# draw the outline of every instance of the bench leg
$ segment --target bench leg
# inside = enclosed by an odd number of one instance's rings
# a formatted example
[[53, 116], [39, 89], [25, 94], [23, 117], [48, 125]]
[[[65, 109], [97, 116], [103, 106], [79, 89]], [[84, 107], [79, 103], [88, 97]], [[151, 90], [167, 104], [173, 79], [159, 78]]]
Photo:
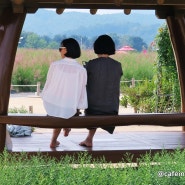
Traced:
[[[172, 16], [167, 17], [167, 22], [169, 30], [170, 36], [172, 43], [174, 51], [174, 53], [176, 57], [176, 61], [177, 69], [179, 77], [181, 92], [181, 99], [182, 111], [184, 114], [185, 110], [185, 51], [185, 45], [184, 47], [185, 39], [185, 19], [184, 14], [183, 14], [176, 17], [170, 17]], [[185, 127], [183, 125], [182, 130], [183, 131], [185, 131]]]
[[6, 132], [6, 125], [2, 124], [0, 124], [0, 153], [2, 153], [3, 152], [5, 148], [5, 144]]
[[[0, 115], [7, 115], [8, 109], [9, 100], [10, 92], [11, 80], [12, 72], [14, 64], [17, 47], [22, 29], [26, 15], [26, 13], [16, 14], [12, 13], [12, 8], [4, 8], [0, 13]], [[1, 124], [1, 119], [0, 122], [0, 152], [4, 151], [5, 146], [6, 130], [6, 126], [5, 124]]]

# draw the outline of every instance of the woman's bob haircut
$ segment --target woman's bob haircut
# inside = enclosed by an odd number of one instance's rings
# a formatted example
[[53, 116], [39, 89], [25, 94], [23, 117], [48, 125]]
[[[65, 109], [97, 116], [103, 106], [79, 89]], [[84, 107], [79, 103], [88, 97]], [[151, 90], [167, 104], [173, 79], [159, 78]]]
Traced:
[[64, 55], [67, 57], [69, 57], [75, 59], [80, 57], [81, 55], [81, 50], [79, 44], [76, 40], [72, 38], [67, 38], [69, 39], [63, 39], [65, 40], [61, 41], [61, 47], [65, 47], [67, 51], [68, 52]]
[[100, 35], [94, 43], [94, 52], [97, 54], [106, 54], [111, 55], [115, 54], [115, 44], [111, 37], [107, 35], [101, 35], [101, 37]]

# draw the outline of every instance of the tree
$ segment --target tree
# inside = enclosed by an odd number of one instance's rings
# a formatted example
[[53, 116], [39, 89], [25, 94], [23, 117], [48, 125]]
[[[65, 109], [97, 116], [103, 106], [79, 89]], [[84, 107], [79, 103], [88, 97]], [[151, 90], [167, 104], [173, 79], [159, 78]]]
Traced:
[[137, 86], [130, 88], [126, 88], [124, 91], [125, 94], [121, 100], [121, 104], [125, 106], [129, 103], [135, 108], [136, 112], [158, 112], [162, 113], [167, 112], [180, 112], [181, 106], [180, 89], [177, 72], [176, 64], [168, 29], [166, 24], [160, 28], [158, 33], [153, 44], [157, 50], [158, 57], [157, 58], [156, 65], [155, 71], [156, 69], [156, 77], [153, 78], [151, 82], [147, 81], [139, 86]]
[[120, 35], [113, 33], [115, 34], [110, 34], [110, 35], [114, 41], [116, 46], [116, 49], [120, 49], [118, 48], [122, 47], [122, 43], [121, 40], [122, 42], [121, 36], [118, 36]]
[[[158, 49], [157, 48], [158, 58], [156, 67], [157, 75], [157, 88], [156, 88], [158, 107], [158, 111], [161, 112], [160, 107], [165, 106], [166, 106], [166, 109], [170, 109], [170, 107], [175, 110], [171, 110], [173, 111], [179, 111], [180, 109], [181, 102], [180, 101], [180, 91], [178, 79], [177, 69], [174, 55], [169, 34], [168, 28], [166, 24], [164, 24], [160, 29], [159, 27], [159, 32], [157, 36], [155, 41], [156, 41]], [[170, 104], [167, 107], [166, 104]]]
[[147, 48], [148, 47], [146, 43], [144, 42], [142, 38], [138, 37], [130, 37], [130, 45], [139, 52], [140, 52], [144, 49], [142, 48]]
[[[71, 36], [61, 35], [57, 34], [52, 38], [48, 36], [40, 36], [35, 33], [31, 32], [25, 32], [23, 31], [21, 35], [21, 39], [19, 45], [19, 47], [24, 48], [22, 47], [29, 48], [41, 48], [56, 49], [60, 46], [60, 42], [65, 39], [69, 37], [73, 37], [74, 38], [78, 41], [82, 49], [93, 49], [93, 44], [99, 35], [89, 38], [85, 36], [81, 35], [69, 35]], [[138, 51], [142, 51], [143, 47], [146, 48], [147, 48], [147, 44], [144, 42], [142, 38], [138, 37], [132, 37], [124, 35], [120, 35], [115, 33], [110, 33], [110, 35], [114, 41], [116, 46], [116, 49], [118, 49], [124, 45], [129, 45], [133, 47]]]
[[38, 40], [40, 40], [40, 38], [37, 34], [33, 33], [29, 33], [31, 34], [28, 34], [26, 38], [24, 39], [26, 39], [24, 47], [29, 48], [39, 48]]

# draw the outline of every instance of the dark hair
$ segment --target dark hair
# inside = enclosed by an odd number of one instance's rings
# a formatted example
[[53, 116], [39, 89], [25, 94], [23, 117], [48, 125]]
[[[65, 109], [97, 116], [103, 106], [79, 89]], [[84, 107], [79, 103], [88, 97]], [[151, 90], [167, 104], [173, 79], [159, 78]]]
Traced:
[[67, 57], [69, 57], [75, 59], [80, 57], [81, 53], [80, 47], [78, 43], [75, 39], [71, 38], [67, 38], [69, 39], [65, 39], [61, 41], [61, 45], [62, 47], [66, 47], [67, 51], [68, 52], [64, 55]]
[[106, 54], [110, 55], [115, 54], [115, 44], [111, 37], [107, 35], [101, 35], [101, 37], [100, 35], [94, 43], [94, 52], [97, 54]]

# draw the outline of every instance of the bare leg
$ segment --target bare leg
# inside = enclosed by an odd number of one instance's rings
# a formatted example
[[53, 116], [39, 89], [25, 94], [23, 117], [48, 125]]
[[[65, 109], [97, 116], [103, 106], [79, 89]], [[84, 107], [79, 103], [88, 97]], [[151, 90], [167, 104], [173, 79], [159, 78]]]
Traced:
[[93, 129], [89, 130], [89, 132], [87, 138], [78, 145], [82, 146], [91, 147], [93, 146], [93, 138], [95, 134], [96, 130], [97, 129]]
[[55, 147], [59, 146], [60, 142], [58, 141], [57, 140], [58, 137], [61, 131], [60, 127], [59, 129], [53, 129], [53, 133], [50, 145], [50, 148], [57, 148]]
[[64, 137], [67, 137], [68, 136], [70, 131], [71, 131], [71, 128], [63, 128], [64, 133]]

